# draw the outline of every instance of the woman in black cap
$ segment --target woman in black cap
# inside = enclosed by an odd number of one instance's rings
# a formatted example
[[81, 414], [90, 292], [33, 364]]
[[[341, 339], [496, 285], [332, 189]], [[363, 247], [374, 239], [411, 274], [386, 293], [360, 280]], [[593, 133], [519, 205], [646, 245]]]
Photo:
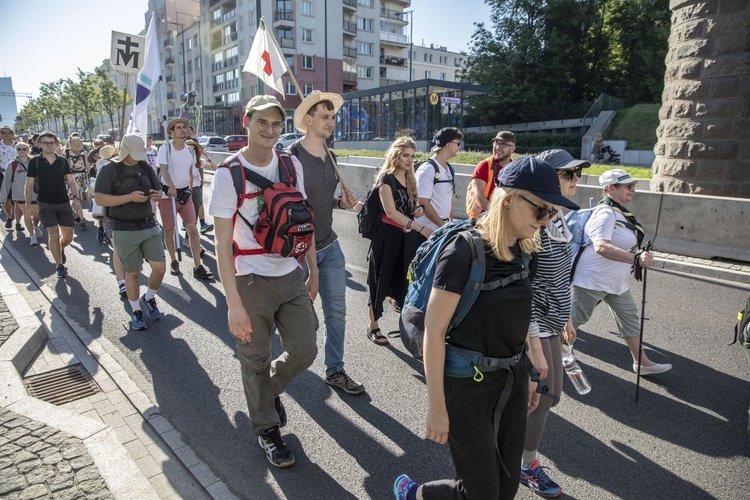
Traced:
[[[518, 489], [527, 413], [537, 405], [536, 383], [530, 381], [528, 359], [524, 355], [532, 313], [532, 285], [525, 270], [524, 255], [538, 250], [538, 232], [557, 212], [556, 206], [579, 208], [572, 201], [562, 196], [557, 174], [548, 163], [533, 157], [527, 157], [512, 162], [501, 171], [498, 187], [493, 194], [488, 212], [478, 219], [475, 226], [484, 242], [486, 264], [484, 282], [495, 281], [520, 273], [527, 276], [495, 289], [482, 291], [463, 321], [445, 335], [468, 277], [472, 259], [471, 247], [462, 236], [446, 243], [438, 260], [425, 318], [424, 361], [428, 395], [428, 408], [425, 437], [440, 444], [449, 443], [458, 479], [435, 481], [419, 485], [403, 474], [394, 483], [394, 493], [399, 500], [426, 498], [513, 499]], [[456, 348], [472, 351], [508, 367], [483, 373], [479, 380], [449, 376], [445, 370], [446, 340], [451, 351]]]

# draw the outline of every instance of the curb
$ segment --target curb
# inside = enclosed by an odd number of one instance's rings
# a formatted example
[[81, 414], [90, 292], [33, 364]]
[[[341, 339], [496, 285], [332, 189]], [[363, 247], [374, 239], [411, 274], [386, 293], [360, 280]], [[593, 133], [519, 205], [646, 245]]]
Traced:
[[[100, 369], [115, 384], [145, 421], [169, 448], [192, 476], [212, 498], [224, 500], [237, 498], [183, 440], [181, 435], [160, 413], [158, 407], [151, 402], [154, 398], [154, 393], [146, 394], [150, 384], [118, 347], [103, 336], [95, 338], [66, 314], [66, 307], [22, 256], [10, 245], [4, 245], [0, 240], [0, 252], [4, 249], [22, 266], [24, 271], [74, 332], [76, 336], [85, 347], [93, 362], [81, 361], [89, 373]], [[14, 307], [8, 306], [20, 327], [3, 346], [9, 343], [19, 332], [26, 315], [16, 319], [17, 303], [32, 317], [42, 332], [42, 340], [26, 335], [30, 342], [17, 341], [13, 349], [24, 354], [14, 354], [12, 358], [28, 357], [33, 347], [32, 339], [38, 346], [28, 359], [29, 363], [45, 344], [48, 337], [44, 328], [15, 287], [15, 283], [0, 268], [0, 287], [14, 291], [8, 296], [19, 295], [11, 300]], [[102, 464], [100, 470], [108, 485], [110, 479], [104, 475], [106, 469], [108, 473], [118, 472], [107, 465], [112, 464], [115, 470], [123, 462], [113, 454], [106, 453], [106, 441], [92, 440], [93, 449], [89, 451], [99, 467], [95, 454], [99, 453]], [[130, 460], [137, 474], [142, 477], [154, 496], [144, 496], [132, 490], [117, 491], [119, 498], [158, 498], [151, 485], [132, 460], [122, 444], [115, 439], [115, 433], [110, 427], [102, 426], [110, 432], [115, 444], [124, 451], [124, 459]], [[28, 396], [18, 373], [26, 368], [28, 363], [19, 370], [13, 374], [21, 385], [13, 390], [17, 398], [22, 394], [26, 397], [66, 415], [72, 413]], [[29, 414], [14, 409], [18, 413], [33, 419], [47, 411], [36, 410]], [[6, 372], [0, 365], [0, 380], [5, 380]], [[76, 415], [88, 422], [101, 426], [98, 422]], [[125, 488], [132, 488], [129, 480], [125, 480]], [[0, 404], [14, 410], [9, 406], [4, 404], [0, 397]]]

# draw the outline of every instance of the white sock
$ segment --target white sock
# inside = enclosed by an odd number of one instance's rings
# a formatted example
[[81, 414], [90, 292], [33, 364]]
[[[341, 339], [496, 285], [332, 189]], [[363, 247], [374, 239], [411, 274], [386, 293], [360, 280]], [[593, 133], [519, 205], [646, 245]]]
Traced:
[[130, 305], [133, 312], [142, 310], [140, 305], [139, 300], [133, 301], [129, 300]]
[[145, 294], [145, 300], [149, 300], [155, 297], [157, 292], [158, 291], [147, 288], [147, 292]]
[[524, 450], [522, 456], [522, 467], [528, 468], [530, 464], [538, 459], [538, 454], [537, 450], [527, 451], [529, 450]]
[[118, 286], [124, 284], [125, 284], [125, 280], [124, 279], [122, 280], [118, 280]]

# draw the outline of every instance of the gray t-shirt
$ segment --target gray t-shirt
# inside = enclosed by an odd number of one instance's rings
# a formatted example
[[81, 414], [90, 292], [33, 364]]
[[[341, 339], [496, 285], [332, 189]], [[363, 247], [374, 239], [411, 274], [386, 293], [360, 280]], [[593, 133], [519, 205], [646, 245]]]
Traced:
[[[147, 196], [152, 189], [161, 191], [161, 186], [157, 179], [154, 171], [146, 161], [134, 166], [127, 166], [120, 162], [112, 162], [103, 166], [96, 177], [95, 193], [118, 195], [128, 194], [137, 191], [144, 192]], [[108, 216], [112, 221], [112, 230], [127, 231], [134, 231], [152, 228], [157, 224], [153, 215], [150, 199], [140, 203], [130, 202], [108, 208]], [[116, 181], [119, 169], [121, 173], [121, 181]]]
[[313, 208], [315, 228], [315, 238], [316, 250], [322, 249], [336, 241], [337, 236], [332, 227], [334, 195], [339, 181], [330, 159], [326, 156], [325, 160], [308, 152], [301, 143], [301, 140], [296, 140], [290, 147], [291, 153], [298, 158], [303, 168], [304, 176], [304, 189], [308, 200]]

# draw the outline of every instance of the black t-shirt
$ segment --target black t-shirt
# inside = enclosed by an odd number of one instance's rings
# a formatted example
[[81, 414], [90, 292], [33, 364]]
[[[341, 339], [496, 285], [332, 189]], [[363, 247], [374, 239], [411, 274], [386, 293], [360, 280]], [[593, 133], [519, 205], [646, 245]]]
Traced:
[[383, 177], [382, 184], [390, 186], [396, 209], [400, 212], [410, 218], [412, 214], [413, 209], [407, 188], [403, 185], [400, 182], [393, 174], [387, 174]]
[[34, 178], [38, 177], [37, 181], [38, 185], [38, 194], [37, 201], [42, 203], [57, 204], [68, 203], [69, 201], [67, 186], [65, 177], [72, 173], [68, 162], [62, 157], [56, 154], [56, 158], [51, 165], [43, 155], [32, 158], [29, 163], [27, 177]]
[[[522, 279], [496, 290], [482, 291], [464, 319], [454, 330], [448, 333], [447, 342], [456, 346], [480, 352], [490, 357], [507, 358], [520, 352], [525, 342], [531, 317], [532, 287], [529, 279]], [[467, 241], [462, 237], [458, 237], [445, 245], [438, 260], [433, 287], [456, 293], [461, 294], [468, 279], [471, 263], [471, 249]], [[503, 262], [496, 258], [488, 242], [485, 242], [485, 250], [486, 264], [484, 282], [497, 280], [521, 271], [523, 267], [522, 254], [518, 245], [510, 248], [515, 258], [510, 262]]]
[[[96, 178], [95, 193], [118, 195], [128, 194], [139, 190], [148, 196], [151, 189], [161, 190], [161, 186], [152, 168], [145, 161], [133, 166], [127, 166], [120, 162], [112, 162], [104, 165], [100, 170]], [[149, 199], [141, 203], [131, 202], [108, 208], [108, 215], [112, 222], [112, 230], [131, 231], [146, 229], [156, 226], [156, 222], [152, 214], [152, 207]], [[122, 179], [118, 189], [115, 185], [115, 180], [119, 170], [121, 170]]]

